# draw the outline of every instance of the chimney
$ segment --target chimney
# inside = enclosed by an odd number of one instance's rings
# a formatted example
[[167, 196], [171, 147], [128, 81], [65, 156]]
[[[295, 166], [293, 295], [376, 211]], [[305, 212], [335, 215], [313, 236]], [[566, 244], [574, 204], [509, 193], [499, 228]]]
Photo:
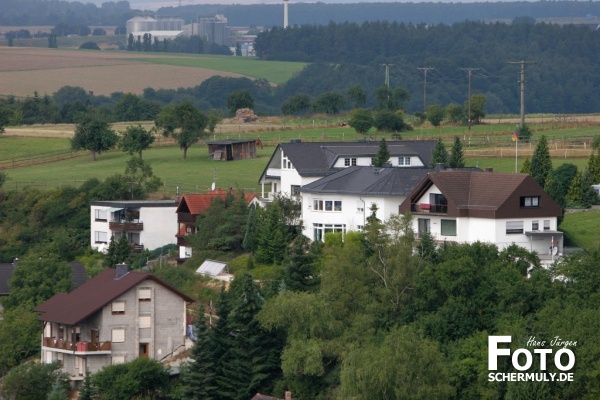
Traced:
[[119, 280], [129, 272], [129, 268], [127, 264], [121, 263], [123, 264], [118, 264], [114, 267], [116, 268], [115, 280]]
[[292, 392], [290, 391], [285, 391], [285, 398], [283, 399], [288, 400], [292, 400]]
[[434, 169], [436, 171], [441, 171], [445, 169], [444, 163], [436, 163]]

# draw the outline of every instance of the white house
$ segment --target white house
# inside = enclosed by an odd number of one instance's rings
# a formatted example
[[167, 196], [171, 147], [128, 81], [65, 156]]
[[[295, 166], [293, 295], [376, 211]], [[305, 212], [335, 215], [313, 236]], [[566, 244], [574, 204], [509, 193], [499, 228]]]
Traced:
[[544, 190], [527, 174], [515, 174], [465, 170], [443, 170], [429, 173], [414, 189], [399, 207], [400, 214], [409, 211], [413, 214], [413, 228], [418, 235], [425, 231], [429, 231], [435, 240], [472, 243], [476, 241], [494, 243], [501, 250], [514, 243], [528, 250], [537, 252], [541, 257], [548, 256], [552, 250], [556, 255], [563, 252], [563, 233], [557, 230], [558, 217], [562, 215], [562, 210]]
[[[278, 194], [289, 196], [298, 194], [299, 188], [342, 169], [354, 166], [371, 166], [380, 148], [380, 142], [374, 141], [344, 142], [302, 142], [298, 140], [293, 140], [289, 143], [282, 143], [277, 146], [259, 180], [262, 188], [261, 197], [271, 199]], [[436, 141], [392, 141], [386, 142], [390, 155], [389, 163], [393, 167], [426, 167], [431, 165], [432, 152]], [[270, 185], [270, 191], [265, 195], [265, 189], [266, 185]]]
[[134, 250], [139, 252], [143, 249], [153, 250], [162, 246], [177, 243], [173, 233], [177, 231], [178, 227], [176, 210], [178, 203], [172, 199], [164, 201], [91, 201], [91, 247], [102, 252], [107, 251], [112, 236], [118, 241], [122, 234], [126, 235]]
[[386, 220], [393, 214], [397, 214], [401, 204], [414, 187], [418, 183], [432, 170], [428, 168], [379, 168], [371, 167], [351, 166], [303, 186], [298, 189], [301, 197], [302, 208], [303, 234], [312, 240], [323, 241], [326, 233], [333, 232], [359, 231], [363, 229], [367, 219], [371, 215], [372, 206], [376, 207], [376, 217], [382, 221]]

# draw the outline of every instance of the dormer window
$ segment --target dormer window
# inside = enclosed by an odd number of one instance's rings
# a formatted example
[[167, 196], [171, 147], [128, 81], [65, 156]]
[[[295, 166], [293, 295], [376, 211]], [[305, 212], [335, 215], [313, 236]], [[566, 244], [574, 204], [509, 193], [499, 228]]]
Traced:
[[349, 166], [353, 166], [357, 165], [357, 159], [355, 158], [345, 158], [344, 161], [344, 166], [348, 167]]
[[411, 157], [409, 156], [402, 156], [398, 157], [398, 165], [401, 166], [410, 166], [411, 164]]
[[285, 169], [293, 169], [293, 166], [291, 162], [288, 158], [284, 156], [282, 162], [282, 168]]
[[520, 206], [523, 207], [529, 208], [534, 207], [539, 207], [540, 201], [540, 197], [538, 196], [521, 196], [520, 199]]

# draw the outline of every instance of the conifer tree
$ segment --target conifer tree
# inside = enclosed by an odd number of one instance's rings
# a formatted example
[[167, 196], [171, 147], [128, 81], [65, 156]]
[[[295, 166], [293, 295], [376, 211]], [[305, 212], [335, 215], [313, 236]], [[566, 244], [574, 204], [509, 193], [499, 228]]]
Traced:
[[216, 399], [216, 372], [215, 368], [216, 364], [213, 335], [207, 324], [203, 305], [198, 309], [198, 318], [195, 324], [196, 340], [192, 348], [192, 353], [191, 357], [193, 361], [185, 366], [182, 370], [181, 375], [183, 394], [186, 399], [201, 400], [211, 400]]
[[286, 265], [284, 278], [285, 288], [292, 291], [313, 291], [318, 287], [319, 279], [317, 271], [317, 265], [321, 247], [321, 242], [314, 242], [311, 246], [308, 239], [303, 235], [298, 235], [291, 244], [290, 253]]
[[580, 196], [581, 200], [581, 205], [587, 208], [591, 207], [592, 205], [597, 203], [598, 197], [592, 186], [593, 184], [592, 177], [590, 172], [587, 168], [582, 174], [581, 185], [581, 192]]
[[242, 245], [243, 249], [253, 254], [256, 250], [257, 245], [256, 242], [257, 220], [257, 211], [255, 207], [251, 206], [248, 211], [247, 221], [246, 225], [246, 229], [243, 240]]
[[386, 139], [382, 139], [379, 149], [374, 161], [373, 166], [379, 168], [380, 168], [384, 167], [389, 160], [390, 156], [390, 154], [389, 149], [385, 140]]
[[520, 173], [525, 173], [530, 175], [531, 173], [531, 163], [529, 157], [527, 157], [524, 162], [520, 170]]
[[429, 231], [423, 231], [419, 236], [420, 241], [417, 245], [417, 254], [425, 261], [431, 262], [435, 262], [437, 258], [437, 247], [432, 235]]
[[432, 154], [432, 167], [434, 167], [438, 164], [443, 164], [445, 167], [448, 163], [449, 156], [446, 148], [441, 138], [436, 142]]
[[595, 155], [595, 149], [594, 149], [588, 161], [587, 168], [590, 174], [591, 180], [592, 180], [592, 184], [596, 184], [600, 183], [600, 149], [598, 149], [599, 153]]
[[531, 161], [531, 175], [534, 180], [542, 187], [544, 186], [547, 176], [551, 173], [552, 169], [552, 164], [546, 138], [544, 135], [542, 135], [539, 142], [536, 147], [532, 156]]
[[577, 171], [577, 173], [571, 182], [566, 197], [566, 199], [570, 202], [578, 205], [581, 204], [581, 195], [582, 179], [582, 175], [581, 171]]
[[463, 147], [460, 139], [457, 135], [454, 139], [453, 145], [451, 149], [451, 153], [449, 161], [449, 168], [461, 168], [465, 166]]
[[281, 209], [276, 201], [267, 205], [265, 209], [261, 211], [261, 217], [257, 228], [256, 243], [257, 241], [256, 254], [256, 258], [258, 262], [267, 263], [280, 263], [284, 257], [289, 237], [287, 226], [284, 224]]
[[566, 203], [565, 194], [562, 186], [559, 180], [555, 178], [554, 173], [549, 174], [544, 189], [549, 196], [564, 210], [566, 207]]
[[96, 395], [94, 386], [92, 384], [91, 377], [91, 373], [86, 369], [85, 376], [78, 396], [78, 400], [93, 400]]

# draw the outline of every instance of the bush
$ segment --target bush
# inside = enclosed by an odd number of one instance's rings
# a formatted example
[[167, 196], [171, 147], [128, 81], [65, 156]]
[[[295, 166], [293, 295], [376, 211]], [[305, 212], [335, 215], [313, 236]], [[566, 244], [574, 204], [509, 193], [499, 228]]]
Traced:
[[92, 41], [90, 41], [82, 44], [81, 44], [79, 48], [82, 49], [96, 50], [100, 50], [100, 49], [97, 43]]

